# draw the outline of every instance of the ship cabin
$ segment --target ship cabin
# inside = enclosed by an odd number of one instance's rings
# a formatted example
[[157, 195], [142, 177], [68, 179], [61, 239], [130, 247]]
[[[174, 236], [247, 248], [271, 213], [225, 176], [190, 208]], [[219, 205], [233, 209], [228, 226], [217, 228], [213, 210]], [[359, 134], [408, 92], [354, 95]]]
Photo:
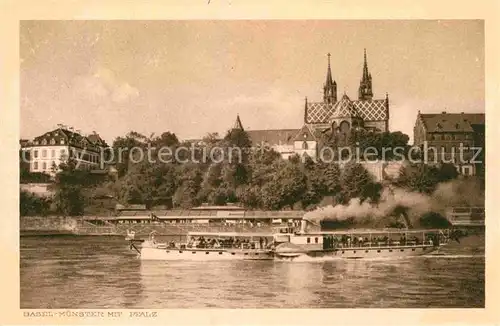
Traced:
[[336, 248], [382, 247], [391, 247], [395, 246], [402, 247], [407, 247], [438, 244], [444, 241], [450, 237], [449, 231], [436, 229], [422, 230], [410, 230], [392, 229], [372, 230], [356, 229], [340, 231], [329, 231], [319, 232], [315, 231], [309, 232], [304, 232], [304, 229], [297, 231], [293, 228], [282, 227], [278, 232], [274, 234], [274, 239], [275, 243], [290, 243], [311, 250], [326, 250]]
[[249, 233], [231, 232], [188, 232], [185, 244], [180, 244], [181, 248], [222, 248], [227, 249], [231, 248], [244, 249], [264, 249], [271, 243], [272, 233], [255, 233], [247, 232]]

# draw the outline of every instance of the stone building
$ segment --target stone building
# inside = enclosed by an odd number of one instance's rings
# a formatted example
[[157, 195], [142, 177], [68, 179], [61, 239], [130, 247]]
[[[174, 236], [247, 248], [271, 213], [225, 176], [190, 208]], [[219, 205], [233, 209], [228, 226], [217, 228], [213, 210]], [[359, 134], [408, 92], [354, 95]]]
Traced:
[[[430, 164], [445, 163], [453, 163], [457, 168], [458, 172], [464, 175], [472, 175], [484, 173], [485, 129], [485, 113], [449, 113], [445, 112], [424, 114], [419, 111], [417, 117], [414, 128], [414, 145], [420, 147], [425, 162]], [[461, 158], [460, 151], [464, 153]], [[480, 163], [473, 161], [483, 161]]]
[[61, 126], [60, 127], [36, 137], [23, 147], [29, 151], [30, 163], [30, 172], [41, 172], [54, 175], [59, 165], [64, 162], [70, 157], [76, 160], [78, 168], [91, 170], [100, 168], [102, 149], [109, 147], [96, 132], [86, 137], [78, 132], [71, 131]]

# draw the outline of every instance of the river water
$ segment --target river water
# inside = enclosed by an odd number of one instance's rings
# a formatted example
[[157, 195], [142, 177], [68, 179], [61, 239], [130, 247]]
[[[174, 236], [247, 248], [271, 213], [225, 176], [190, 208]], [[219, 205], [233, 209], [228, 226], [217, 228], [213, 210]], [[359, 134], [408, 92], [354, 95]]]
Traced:
[[469, 236], [440, 250], [440, 254], [400, 259], [340, 260], [301, 262], [247, 261], [194, 262], [140, 261], [122, 237], [32, 236], [21, 238], [20, 289], [21, 308], [71, 308], [75, 309], [98, 308], [147, 308], [151, 309], [178, 308], [328, 308], [380, 307], [389, 308], [485, 307], [485, 276], [484, 236]]

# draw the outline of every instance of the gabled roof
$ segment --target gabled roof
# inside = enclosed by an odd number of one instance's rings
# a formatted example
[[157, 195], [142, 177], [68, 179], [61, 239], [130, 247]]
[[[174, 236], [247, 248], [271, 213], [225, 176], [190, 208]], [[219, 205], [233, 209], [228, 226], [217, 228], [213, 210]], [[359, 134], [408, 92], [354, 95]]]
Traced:
[[59, 129], [52, 130], [34, 138], [34, 142], [37, 142], [42, 145], [45, 140], [46, 145], [51, 145], [52, 141], [55, 144], [60, 144], [60, 140], [64, 140], [65, 144], [69, 144], [77, 146], [82, 147], [90, 145], [102, 147], [106, 147], [108, 145], [100, 137], [98, 134], [94, 134], [88, 137], [82, 135], [78, 133], [62, 128], [57, 128]]
[[293, 144], [293, 139], [299, 130], [300, 129], [277, 129], [273, 130], [248, 130], [246, 131], [250, 138], [254, 146], [264, 143], [271, 145], [279, 145], [279, 144], [283, 145], [287, 144], [289, 145]]
[[294, 138], [294, 141], [315, 141], [316, 139], [316, 137], [311, 129], [306, 125], [304, 125], [296, 134]]
[[341, 100], [336, 103], [334, 107], [334, 113], [332, 117], [332, 118], [351, 117], [359, 117], [360, 115], [353, 103], [346, 94], [344, 94], [341, 99]]
[[418, 114], [426, 131], [431, 132], [474, 132], [475, 127], [485, 124], [485, 113], [447, 113], [443, 112], [438, 114]]

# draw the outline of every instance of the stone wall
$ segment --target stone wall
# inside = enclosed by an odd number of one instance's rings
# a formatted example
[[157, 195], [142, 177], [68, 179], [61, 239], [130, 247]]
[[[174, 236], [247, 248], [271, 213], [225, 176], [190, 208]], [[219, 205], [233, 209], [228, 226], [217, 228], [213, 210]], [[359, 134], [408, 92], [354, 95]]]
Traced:
[[24, 216], [20, 218], [20, 232], [28, 232], [32, 231], [39, 232], [49, 232], [54, 231], [58, 233], [62, 232], [71, 233], [75, 232], [77, 229], [79, 224], [79, 220], [77, 218], [71, 217], [54, 216], [42, 217]]

